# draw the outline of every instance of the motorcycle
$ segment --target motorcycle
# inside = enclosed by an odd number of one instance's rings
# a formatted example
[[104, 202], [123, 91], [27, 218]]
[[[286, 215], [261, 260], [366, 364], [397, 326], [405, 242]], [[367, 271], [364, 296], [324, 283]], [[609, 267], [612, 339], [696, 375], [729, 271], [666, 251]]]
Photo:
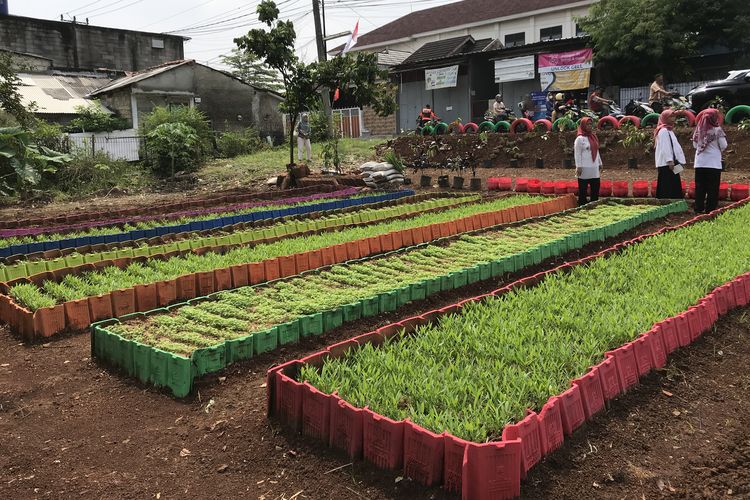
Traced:
[[665, 109], [682, 110], [689, 111], [695, 114], [695, 112], [690, 108], [690, 104], [685, 96], [675, 92], [669, 96], [662, 99], [658, 102], [652, 103], [653, 112], [660, 113]]
[[625, 114], [631, 116], [635, 116], [639, 118], [642, 118], [648, 114], [654, 113], [654, 109], [649, 105], [649, 103], [633, 99], [632, 98], [625, 108]]

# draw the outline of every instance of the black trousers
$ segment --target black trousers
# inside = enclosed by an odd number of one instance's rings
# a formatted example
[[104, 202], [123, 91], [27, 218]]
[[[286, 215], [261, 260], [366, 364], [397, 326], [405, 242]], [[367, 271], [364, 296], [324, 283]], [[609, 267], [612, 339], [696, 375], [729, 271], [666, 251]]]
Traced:
[[657, 187], [656, 197], [660, 199], [679, 199], [683, 198], [680, 174], [674, 174], [669, 166], [663, 166], [657, 168], [658, 172]]
[[[579, 206], [586, 204], [589, 201], [593, 202], [599, 200], [600, 182], [600, 178], [582, 179], [578, 178], [578, 202]], [[587, 201], [587, 189], [590, 185], [591, 191], [590, 200]]]
[[699, 213], [707, 213], [715, 210], [718, 206], [719, 191], [721, 175], [721, 169], [707, 168], [695, 168], [695, 175], [696, 188], [695, 195], [695, 211]]

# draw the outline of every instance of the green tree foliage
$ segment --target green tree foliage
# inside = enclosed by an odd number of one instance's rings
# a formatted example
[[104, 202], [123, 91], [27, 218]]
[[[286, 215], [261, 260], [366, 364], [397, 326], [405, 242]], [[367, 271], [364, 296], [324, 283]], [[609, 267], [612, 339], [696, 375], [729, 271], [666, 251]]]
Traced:
[[185, 123], [177, 122], [175, 123], [164, 123], [157, 126], [147, 134], [147, 141], [148, 157], [153, 169], [157, 175], [164, 177], [168, 175], [174, 177], [176, 171], [194, 171], [200, 164], [201, 159], [200, 150], [200, 138], [194, 127]]
[[43, 172], [54, 173], [57, 166], [71, 160], [67, 155], [61, 154], [33, 142], [31, 132], [21, 127], [11, 127], [7, 128], [0, 128], [0, 195], [6, 196], [30, 186], [38, 184], [41, 180]]
[[222, 157], [231, 158], [252, 153], [262, 148], [264, 143], [260, 137], [258, 132], [255, 128], [249, 127], [240, 131], [230, 131], [222, 133], [217, 140], [217, 147]]
[[247, 35], [234, 40], [240, 49], [251, 54], [281, 75], [285, 91], [284, 100], [280, 106], [282, 111], [289, 114], [291, 122], [289, 129], [290, 164], [294, 164], [294, 145], [293, 138], [294, 130], [299, 113], [316, 107], [321, 89], [339, 88], [350, 95], [358, 106], [371, 105], [378, 115], [387, 116], [395, 111], [394, 89], [387, 83], [387, 72], [379, 69], [376, 54], [358, 53], [354, 56], [348, 54], [328, 61], [305, 64], [298, 59], [294, 52], [294, 46], [296, 35], [292, 21], [278, 20], [279, 10], [273, 0], [263, 0], [257, 7], [258, 19], [269, 27], [265, 29], [254, 29], [249, 31]]
[[0, 52], [0, 108], [14, 119], [19, 124], [27, 127], [33, 122], [34, 118], [31, 112], [22, 104], [20, 95], [17, 89], [20, 83], [15, 70], [11, 56], [7, 53]]
[[622, 83], [639, 83], [658, 72], [664, 72], [675, 78], [689, 75], [691, 69], [685, 58], [698, 54], [701, 48], [713, 46], [723, 46], [746, 52], [750, 49], [750, 40], [746, 35], [750, 26], [750, 11], [747, 7], [747, 0], [718, 0], [711, 2], [692, 0], [604, 0], [590, 7], [589, 15], [577, 20], [581, 28], [592, 37], [595, 59], [600, 63], [605, 63], [613, 80]]
[[71, 121], [67, 131], [72, 132], [84, 132], [88, 133], [103, 132], [111, 132], [115, 130], [122, 130], [128, 128], [128, 122], [121, 117], [108, 112], [97, 102], [84, 106], [76, 106], [75, 110], [78, 116]]
[[257, 60], [259, 59], [248, 52], [246, 52], [234, 47], [230, 55], [221, 57], [221, 61], [232, 68], [231, 73], [247, 83], [259, 88], [269, 90], [276, 92], [282, 92], [284, 88], [278, 72], [270, 68]]

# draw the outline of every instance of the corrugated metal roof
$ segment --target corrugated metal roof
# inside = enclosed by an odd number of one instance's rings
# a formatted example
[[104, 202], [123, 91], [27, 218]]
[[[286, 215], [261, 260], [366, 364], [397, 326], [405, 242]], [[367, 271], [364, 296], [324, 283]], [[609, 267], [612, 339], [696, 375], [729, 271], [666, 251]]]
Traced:
[[386, 66], [394, 66], [402, 63], [406, 58], [410, 56], [410, 52], [395, 50], [387, 50], [377, 54], [378, 56], [378, 64]]
[[[88, 76], [77, 76], [69, 74], [63, 75], [26, 73], [18, 75], [21, 83], [18, 87], [18, 91], [21, 96], [23, 104], [27, 106], [34, 102], [38, 114], [77, 114], [75, 107], [80, 106], [87, 106], [96, 102], [84, 97], [92, 90], [109, 82], [110, 78], [103, 78]], [[112, 112], [100, 105], [101, 109], [109, 113]]]
[[182, 60], [167, 63], [151, 68], [131, 74], [130, 75], [116, 80], [91, 92], [90, 95], [93, 96], [108, 92], [125, 87], [186, 64], [194, 63], [194, 60]]

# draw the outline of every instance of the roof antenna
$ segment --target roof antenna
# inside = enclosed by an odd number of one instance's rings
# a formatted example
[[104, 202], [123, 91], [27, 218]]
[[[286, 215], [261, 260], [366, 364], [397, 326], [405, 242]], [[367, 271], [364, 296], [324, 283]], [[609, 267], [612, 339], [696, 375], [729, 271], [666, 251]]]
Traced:
[[86, 21], [86, 25], [89, 25], [89, 19], [87, 16]]
[[73, 16], [73, 23], [76, 23], [76, 16]]

